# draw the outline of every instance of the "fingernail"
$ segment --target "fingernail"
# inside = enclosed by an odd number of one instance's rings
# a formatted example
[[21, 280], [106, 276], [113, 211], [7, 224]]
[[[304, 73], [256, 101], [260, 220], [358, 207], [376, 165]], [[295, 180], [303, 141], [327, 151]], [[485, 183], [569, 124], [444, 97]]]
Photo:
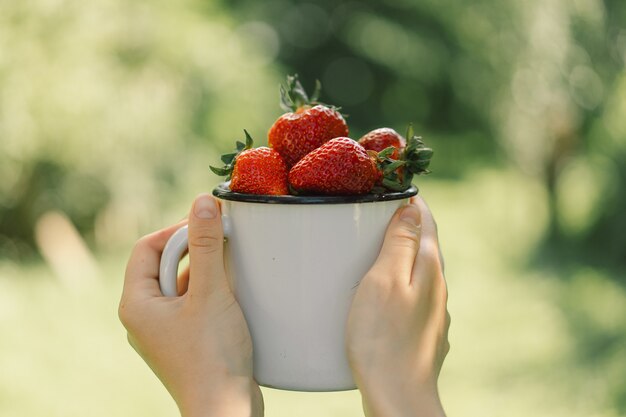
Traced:
[[415, 204], [407, 204], [402, 210], [400, 214], [400, 220], [410, 224], [416, 227], [420, 224], [420, 212]]
[[210, 219], [215, 217], [217, 213], [217, 208], [215, 200], [211, 197], [207, 195], [202, 196], [198, 197], [194, 205], [194, 214], [199, 218], [206, 219]]

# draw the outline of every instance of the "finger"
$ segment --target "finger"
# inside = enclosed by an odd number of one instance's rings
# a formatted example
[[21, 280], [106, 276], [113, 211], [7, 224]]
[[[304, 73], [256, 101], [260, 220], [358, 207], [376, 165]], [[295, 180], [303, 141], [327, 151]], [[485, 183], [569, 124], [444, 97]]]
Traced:
[[420, 247], [419, 253], [415, 259], [411, 281], [412, 285], [417, 285], [426, 286], [432, 289], [432, 284], [439, 279], [443, 279], [443, 272], [437, 232], [437, 225], [429, 208], [422, 198], [419, 196], [411, 200], [419, 207], [422, 218], [421, 228]]
[[420, 246], [420, 240], [421, 218], [419, 209], [417, 205], [411, 202], [402, 207], [395, 213], [390, 222], [386, 232], [382, 248], [374, 267], [380, 268], [389, 274], [382, 274], [386, 276], [390, 275], [399, 280], [407, 284], [410, 282], [413, 265]]
[[447, 346], [447, 349], [445, 350], [449, 351], [450, 346], [449, 339], [449, 331], [451, 323], [451, 317], [449, 312], [446, 307], [446, 311], [445, 330], [445, 338]]
[[182, 295], [186, 293], [188, 289], [190, 271], [188, 265], [184, 270], [177, 278], [177, 286], [178, 296]]
[[170, 237], [179, 229], [186, 224], [186, 219], [179, 223], [145, 236], [138, 240], [132, 252], [128, 262], [125, 275], [124, 292], [127, 296], [138, 296], [153, 297], [162, 295], [158, 281], [160, 260], [163, 249]]
[[196, 199], [189, 215], [189, 244], [190, 276], [188, 292], [192, 294], [208, 294], [214, 289], [227, 284], [223, 258], [223, 233], [219, 205], [214, 197], [208, 194], [201, 194]]
[[417, 206], [421, 214], [422, 224], [422, 240], [429, 239], [438, 242], [437, 230], [437, 226], [431, 211], [427, 204], [421, 196], [416, 196], [411, 199], [411, 202]]

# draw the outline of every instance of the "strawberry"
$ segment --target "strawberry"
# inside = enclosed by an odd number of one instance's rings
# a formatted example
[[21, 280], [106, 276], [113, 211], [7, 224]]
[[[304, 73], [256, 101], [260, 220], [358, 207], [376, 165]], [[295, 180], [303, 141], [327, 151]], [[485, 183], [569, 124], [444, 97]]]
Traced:
[[289, 182], [294, 190], [300, 193], [310, 194], [343, 195], [365, 194], [370, 192], [376, 183], [379, 174], [375, 162], [363, 147], [353, 140], [346, 137], [339, 137], [325, 143], [305, 156], [295, 165], [291, 169], [289, 173]]
[[397, 191], [405, 191], [411, 186], [414, 175], [421, 175], [431, 173], [428, 169], [433, 153], [432, 149], [426, 147], [420, 137], [414, 135], [412, 125], [409, 125], [406, 136], [407, 140], [406, 145], [395, 159], [394, 155], [399, 151], [394, 145], [386, 148], [374, 155], [377, 167], [383, 176], [378, 183], [388, 190]]
[[379, 128], [369, 132], [359, 139], [359, 142], [365, 149], [379, 152], [389, 147], [393, 147], [397, 149], [389, 157], [393, 159], [398, 159], [401, 151], [406, 145], [405, 139], [393, 129], [389, 128]]
[[275, 121], [268, 133], [268, 145], [279, 152], [289, 167], [294, 166], [301, 158], [331, 139], [343, 136], [347, 136], [349, 132], [348, 127], [343, 117], [336, 108], [317, 102], [322, 85], [317, 81], [313, 95], [309, 98], [296, 75], [287, 77], [287, 88], [280, 86], [281, 100], [281, 106], [286, 112]]
[[246, 143], [237, 142], [237, 152], [223, 155], [221, 159], [226, 164], [223, 168], [209, 167], [213, 172], [221, 176], [227, 176], [227, 180], [230, 180], [230, 190], [234, 192], [243, 193], [269, 195], [282, 195], [289, 194], [287, 179], [288, 175], [287, 166], [278, 152], [267, 147], [252, 148], [253, 140], [245, 129]]

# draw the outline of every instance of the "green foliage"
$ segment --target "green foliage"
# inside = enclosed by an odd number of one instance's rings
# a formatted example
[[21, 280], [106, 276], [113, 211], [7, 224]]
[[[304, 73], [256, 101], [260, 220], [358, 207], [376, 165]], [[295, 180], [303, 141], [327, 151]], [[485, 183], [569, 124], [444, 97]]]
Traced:
[[[371, 0], [356, 2], [319, 1], [314, 3], [284, 0], [265, 2], [242, 0], [224, 3], [239, 19], [263, 20], [278, 34], [281, 45], [279, 59], [308, 81], [321, 77], [327, 99], [347, 109], [350, 114], [351, 135], [357, 137], [366, 131], [384, 124], [395, 128], [413, 120], [419, 133], [427, 137], [438, 155], [432, 166], [437, 175], [457, 178], [485, 164], [515, 164], [523, 173], [543, 180], [551, 217], [545, 240], [547, 245], [561, 248], [595, 262], [626, 266], [626, 226], [622, 214], [626, 209], [626, 177], [622, 169], [626, 160], [626, 78], [623, 71], [626, 62], [625, 1], [561, 0], [443, 2], [435, 0], [386, 2]], [[582, 171], [592, 173], [589, 180], [575, 181], [568, 173]], [[586, 195], [593, 198], [581, 203]]]
[[[619, 1], [488, 1], [450, 4], [436, 1], [382, 3], [371, 0], [355, 3], [323, 1], [312, 3], [278, 0], [263, 2], [240, 0], [219, 5], [189, 0], [170, 5], [160, 2], [139, 3], [116, 0], [35, 2], [6, 2], [1, 5], [0, 38], [4, 44], [0, 72], [3, 93], [0, 99], [0, 175], [5, 179], [0, 186], [0, 253], [16, 255], [32, 252], [34, 224], [42, 213], [53, 208], [68, 212], [83, 234], [97, 238], [99, 226], [112, 231], [105, 219], [120, 218], [119, 225], [136, 224], [142, 231], [158, 219], [145, 213], [155, 207], [169, 206], [175, 196], [187, 196], [200, 189], [204, 169], [218, 149], [226, 148], [228, 139], [246, 125], [257, 136], [263, 135], [280, 110], [274, 106], [279, 62], [300, 74], [307, 85], [320, 77], [325, 86], [324, 99], [348, 109], [353, 138], [380, 125], [399, 127], [413, 120], [438, 153], [432, 167], [439, 176], [458, 178], [481, 165], [514, 163], [524, 173], [544, 180], [552, 219], [546, 233], [548, 244], [588, 255], [598, 248], [598, 262], [625, 263], [626, 230], [621, 214], [626, 210], [624, 163], [626, 80], [624, 73], [626, 5]], [[79, 194], [90, 198], [89, 209], [72, 210], [77, 203], [63, 189], [76, 189], [76, 178], [87, 178]], [[27, 197], [41, 194], [40, 167], [50, 167], [45, 176], [55, 184], [51, 199]], [[589, 173], [585, 180], [574, 180], [579, 172]], [[290, 82], [303, 93], [300, 82], [294, 78]]]
[[209, 190], [216, 181], [206, 168], [217, 152], [227, 147], [230, 138], [245, 126], [261, 137], [279, 112], [278, 106], [274, 106], [278, 79], [269, 65], [268, 52], [250, 46], [247, 32], [232, 22], [227, 14], [213, 7], [204, 14], [198, 8], [198, 2], [184, 1], [171, 5], [161, 2], [130, 2], [122, 0], [98, 0], [86, 2], [33, 0], [4, 2], [0, 6], [0, 40], [2, 52], [0, 59], [0, 144], [0, 256], [23, 258], [33, 254], [33, 235], [38, 218], [46, 211], [59, 210], [68, 214], [84, 236], [101, 248], [127, 243], [129, 239], [163, 224], [162, 214], [175, 208], [178, 201], [188, 201], [196, 193]]

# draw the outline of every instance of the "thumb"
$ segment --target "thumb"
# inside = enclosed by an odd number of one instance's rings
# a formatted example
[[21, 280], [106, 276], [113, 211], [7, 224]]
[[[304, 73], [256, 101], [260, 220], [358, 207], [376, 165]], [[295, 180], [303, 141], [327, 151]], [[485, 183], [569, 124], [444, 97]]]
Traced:
[[189, 215], [188, 231], [189, 239], [189, 265], [190, 275], [188, 291], [193, 294], [209, 294], [216, 288], [227, 283], [224, 266], [223, 251], [223, 234], [219, 204], [215, 198], [208, 194], [201, 194], [195, 200]]
[[410, 203], [398, 209], [392, 218], [388, 226], [381, 251], [375, 265], [386, 271], [391, 272], [391, 275], [405, 281], [410, 284], [412, 268], [419, 249], [421, 230], [421, 218], [420, 211], [417, 205], [411, 199]]

